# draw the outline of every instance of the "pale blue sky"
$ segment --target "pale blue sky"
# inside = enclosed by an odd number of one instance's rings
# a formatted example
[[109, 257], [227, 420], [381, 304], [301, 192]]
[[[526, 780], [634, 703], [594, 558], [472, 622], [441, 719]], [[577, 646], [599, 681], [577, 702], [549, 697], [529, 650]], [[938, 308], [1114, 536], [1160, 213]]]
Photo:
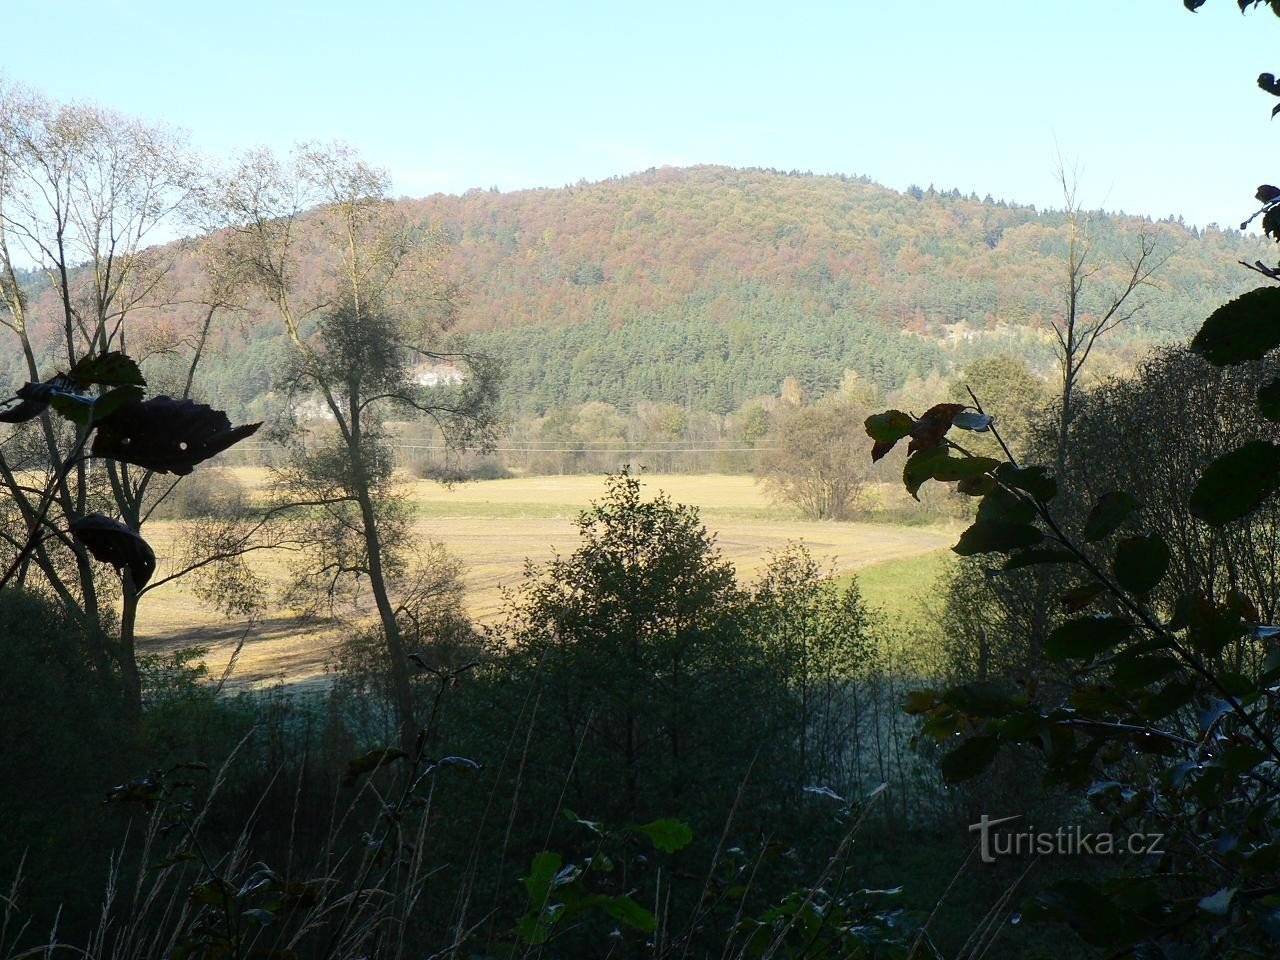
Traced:
[[671, 2], [621, 3], [208, 0], [197, 3], [150, 0], [6, 0], [0, 21], [6, 37], [0, 73], [61, 99], [81, 98], [188, 129], [196, 145], [217, 157], [260, 144], [282, 149], [299, 139], [345, 139], [393, 174], [397, 193], [415, 195], [495, 185], [504, 190], [596, 179], [664, 164], [720, 163], [867, 175], [894, 188], [933, 184], [1045, 206], [1061, 203], [1053, 175], [1056, 151], [1079, 162], [1085, 204], [1156, 216], [1180, 213], [1193, 223], [1236, 223], [1250, 212], [1253, 187], [1280, 178], [1280, 123], [1267, 120], [1272, 100], [1253, 86], [1260, 70], [1280, 71], [1280, 20], [1264, 10], [1241, 17], [1234, 0], [1211, 0], [1194, 16], [1173, 0], [851, 0], [840, 3]]

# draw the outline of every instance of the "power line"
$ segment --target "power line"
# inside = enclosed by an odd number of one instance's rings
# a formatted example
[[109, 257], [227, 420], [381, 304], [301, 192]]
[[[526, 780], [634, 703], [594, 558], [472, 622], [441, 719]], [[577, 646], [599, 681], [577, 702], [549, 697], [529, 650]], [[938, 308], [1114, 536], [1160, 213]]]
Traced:
[[[618, 446], [611, 447], [597, 446], [565, 446], [523, 445], [519, 446], [498, 446], [473, 451], [479, 453], [495, 452], [552, 453], [697, 453], [740, 452], [760, 452], [778, 449], [777, 445], [745, 447], [652, 447]], [[451, 448], [442, 445], [388, 444], [389, 449], [398, 450], [438, 452], [449, 452]], [[271, 444], [251, 444], [241, 443], [237, 449], [259, 451], [274, 449]]]

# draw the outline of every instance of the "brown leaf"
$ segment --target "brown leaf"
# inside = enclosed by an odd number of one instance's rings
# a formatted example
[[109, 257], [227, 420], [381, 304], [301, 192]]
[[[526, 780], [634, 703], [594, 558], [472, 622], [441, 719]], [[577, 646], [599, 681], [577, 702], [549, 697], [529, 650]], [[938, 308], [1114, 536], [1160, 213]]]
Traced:
[[933, 448], [941, 445], [946, 434], [952, 425], [953, 418], [966, 408], [963, 404], [951, 403], [939, 403], [927, 410], [916, 422], [910, 433], [912, 439], [908, 448], [909, 453]]

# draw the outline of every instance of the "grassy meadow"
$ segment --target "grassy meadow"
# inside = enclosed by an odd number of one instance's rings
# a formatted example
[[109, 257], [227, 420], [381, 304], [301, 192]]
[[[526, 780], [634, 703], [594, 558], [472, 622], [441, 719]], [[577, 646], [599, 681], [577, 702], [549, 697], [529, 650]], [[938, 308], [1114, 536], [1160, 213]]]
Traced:
[[[913, 636], [927, 620], [928, 592], [944, 566], [958, 529], [950, 524], [912, 525], [878, 522], [817, 522], [800, 519], [795, 511], [773, 504], [749, 475], [645, 475], [646, 493], [666, 492], [674, 501], [698, 506], [703, 522], [716, 534], [719, 548], [744, 580], [751, 580], [773, 553], [791, 541], [800, 541], [837, 575], [857, 574], [866, 599]], [[541, 476], [470, 482], [448, 488], [429, 480], [406, 481], [415, 512], [414, 535], [443, 543], [463, 561], [467, 609], [478, 623], [492, 623], [501, 616], [504, 590], [520, 582], [526, 559], [539, 563], [577, 547], [575, 520], [580, 511], [605, 492], [602, 476]], [[242, 638], [246, 641], [233, 674], [239, 683], [313, 680], [320, 677], [340, 628], [329, 622], [301, 620], [286, 610], [273, 610], [255, 624], [223, 617], [180, 582], [154, 590], [140, 607], [139, 632], [148, 653], [196, 645], [208, 647], [209, 670], [219, 674]], [[152, 522], [147, 529], [163, 573], [166, 558], [180, 552], [180, 522]], [[295, 555], [282, 550], [256, 554], [253, 563], [272, 585], [284, 585]], [[251, 490], [261, 490], [267, 475], [261, 468], [232, 468], [228, 471]]]

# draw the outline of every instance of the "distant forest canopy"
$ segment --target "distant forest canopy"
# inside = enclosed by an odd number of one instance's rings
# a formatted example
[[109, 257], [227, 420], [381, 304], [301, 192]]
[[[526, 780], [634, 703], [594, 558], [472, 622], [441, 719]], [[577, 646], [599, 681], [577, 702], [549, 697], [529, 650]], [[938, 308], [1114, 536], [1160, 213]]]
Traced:
[[[626, 407], [640, 398], [725, 414], [753, 396], [777, 392], [784, 377], [794, 376], [811, 397], [832, 393], [848, 368], [887, 393], [911, 378], [954, 371], [976, 357], [997, 353], [1017, 354], [1042, 371], [1052, 362], [1046, 320], [1062, 311], [1067, 231], [1063, 214], [928, 188], [900, 193], [861, 179], [710, 167], [659, 170], [595, 184], [503, 195], [483, 192], [422, 201], [424, 213], [450, 230], [469, 295], [467, 314], [483, 345], [509, 358], [509, 398], [521, 414], [540, 414], [557, 405], [602, 400]], [[1234, 264], [1259, 252], [1259, 241], [1241, 233], [1097, 212], [1088, 217], [1098, 271], [1087, 288], [1086, 308], [1101, 306], [1145, 232], [1157, 235], [1169, 259], [1139, 316], [1108, 345], [1131, 360], [1155, 342], [1187, 336], [1212, 307], [1250, 287], [1248, 274]]]
[[[463, 287], [462, 324], [477, 347], [506, 360], [505, 403], [517, 418], [541, 417], [558, 408], [600, 401], [630, 412], [640, 403], [671, 404], [702, 413], [726, 414], [759, 396], [776, 395], [788, 376], [812, 399], [834, 393], [849, 369], [881, 393], [896, 391], [912, 378], [949, 377], [980, 356], [1010, 353], [1044, 374], [1053, 364], [1047, 321], [1062, 311], [1067, 231], [1063, 214], [930, 187], [901, 193], [860, 178], [703, 166], [659, 169], [600, 182], [515, 192], [480, 191], [397, 201], [445, 231], [453, 244], [449, 267]], [[1086, 288], [1085, 310], [1098, 308], [1119, 281], [1143, 234], [1155, 235], [1167, 260], [1138, 315], [1106, 341], [1113, 359], [1126, 366], [1157, 342], [1186, 337], [1215, 306], [1251, 287], [1250, 276], [1234, 263], [1262, 255], [1262, 241], [1233, 229], [1196, 229], [1173, 219], [1159, 221], [1098, 211], [1087, 218], [1096, 269]], [[256, 321], [250, 309], [239, 322], [224, 324], [199, 375], [201, 392], [222, 398], [237, 419], [268, 413], [279, 325]], [[178, 305], [155, 319], [155, 347], [148, 362], [153, 376], [163, 376], [166, 342], [195, 320], [199, 307]], [[170, 298], [175, 304], [198, 301], [198, 253], [175, 253]], [[16, 357], [6, 357], [10, 381], [26, 379]], [[33, 295], [43, 279], [32, 275]]]

